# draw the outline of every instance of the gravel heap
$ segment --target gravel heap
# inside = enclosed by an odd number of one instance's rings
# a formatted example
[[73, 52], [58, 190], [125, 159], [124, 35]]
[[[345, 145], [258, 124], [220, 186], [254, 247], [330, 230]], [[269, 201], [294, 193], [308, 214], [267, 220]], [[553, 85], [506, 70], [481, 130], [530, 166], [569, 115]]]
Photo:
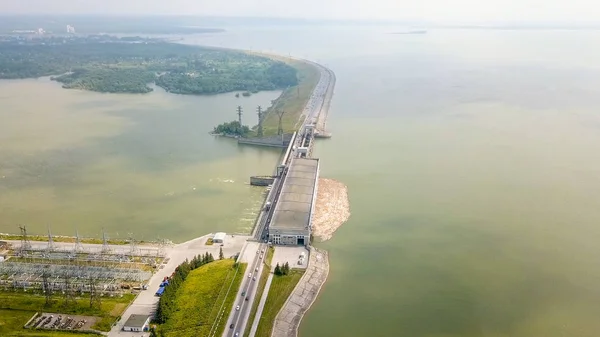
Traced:
[[317, 198], [315, 208], [315, 213], [313, 219], [313, 234], [318, 237], [323, 241], [329, 240], [337, 229], [345, 222], [349, 219], [350, 215], [349, 202], [347, 188], [343, 183], [332, 179], [319, 178], [318, 185]]

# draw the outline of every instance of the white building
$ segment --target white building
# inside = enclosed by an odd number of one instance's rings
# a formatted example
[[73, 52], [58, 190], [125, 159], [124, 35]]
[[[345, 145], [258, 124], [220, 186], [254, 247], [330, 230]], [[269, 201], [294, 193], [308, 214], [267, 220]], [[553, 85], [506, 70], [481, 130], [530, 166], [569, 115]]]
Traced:
[[222, 232], [219, 232], [214, 235], [213, 240], [214, 243], [223, 243], [226, 236], [226, 233]]
[[75, 27], [70, 25], [67, 25], [66, 27], [67, 33], [74, 34], [75, 32]]
[[123, 327], [123, 331], [138, 332], [149, 331], [149, 326], [150, 316], [146, 315], [132, 314], [125, 323]]

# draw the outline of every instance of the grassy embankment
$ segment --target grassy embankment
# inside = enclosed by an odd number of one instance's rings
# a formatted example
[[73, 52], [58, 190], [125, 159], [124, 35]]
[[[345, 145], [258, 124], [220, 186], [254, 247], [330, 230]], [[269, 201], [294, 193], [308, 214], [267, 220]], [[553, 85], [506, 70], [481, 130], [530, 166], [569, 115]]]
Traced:
[[247, 325], [243, 335], [248, 336], [250, 332], [251, 328], [257, 312], [259, 303], [264, 291], [268, 277], [270, 273], [271, 267], [271, 263], [274, 252], [274, 248], [272, 246], [268, 248], [265, 260], [265, 266], [262, 271], [254, 301], [251, 309]]
[[260, 337], [270, 337], [273, 327], [275, 318], [299, 281], [304, 272], [303, 270], [291, 269], [289, 274], [284, 276], [274, 276], [271, 285], [262, 315], [260, 319], [257, 331], [255, 336]]
[[[247, 264], [240, 264], [238, 269], [234, 267], [234, 259], [225, 259], [212, 262], [191, 271], [177, 292], [175, 303], [177, 309], [165, 324], [160, 325], [158, 329], [165, 337], [208, 336], [212, 329], [214, 333], [213, 325], [217, 320], [216, 336], [221, 336], [227, 323], [227, 317], [231, 309], [246, 268]], [[219, 310], [225, 298], [225, 304], [222, 310]], [[223, 311], [225, 315], [218, 319]], [[230, 286], [232, 279], [234, 284]]]
[[26, 337], [37, 336], [46, 336], [50, 337], [67, 336], [91, 336], [88, 334], [79, 334], [67, 332], [48, 332], [44, 330], [38, 330], [22, 329], [23, 325], [37, 312], [49, 312], [70, 315], [68, 314], [101, 317], [92, 328], [98, 330], [105, 331], [109, 331], [113, 323], [123, 312], [135, 296], [131, 294], [127, 294], [120, 298], [102, 298], [100, 308], [90, 308], [89, 303], [89, 298], [83, 298], [77, 299], [67, 307], [64, 306], [64, 299], [57, 296], [54, 301], [50, 306], [45, 306], [45, 297], [41, 295], [28, 293], [16, 292], [0, 292], [0, 336], [22, 336]]
[[[304, 108], [313, 92], [320, 78], [320, 71], [314, 65], [304, 62], [287, 58], [282, 56], [271, 55], [262, 54], [258, 53], [257, 55], [265, 56], [278, 61], [281, 61], [293, 67], [297, 70], [298, 84], [285, 90], [272, 106], [267, 109], [263, 125], [263, 132], [264, 136], [271, 136], [277, 134], [279, 118], [276, 111], [285, 111], [282, 120], [282, 124], [284, 133], [290, 133], [294, 132], [299, 124], [300, 117]], [[250, 136], [255, 136], [256, 127]]]
[[[53, 241], [58, 242], [75, 243], [76, 239], [75, 237], [63, 236], [53, 236]], [[0, 240], [21, 240], [22, 236], [17, 234], [0, 234]], [[31, 241], [35, 241], [48, 242], [48, 235], [28, 235], [28, 239]], [[103, 243], [102, 239], [90, 238], [80, 238], [80, 243], [95, 244], [101, 244]], [[125, 239], [108, 239], [108, 244], [118, 245], [122, 245], [129, 244], [129, 241]], [[136, 242], [139, 244], [143, 244], [148, 242], [142, 241]]]

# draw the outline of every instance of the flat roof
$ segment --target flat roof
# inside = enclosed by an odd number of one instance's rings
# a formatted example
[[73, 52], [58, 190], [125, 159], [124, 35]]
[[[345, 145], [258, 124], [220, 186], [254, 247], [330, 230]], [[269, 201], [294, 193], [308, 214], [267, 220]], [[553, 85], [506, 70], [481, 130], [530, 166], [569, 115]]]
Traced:
[[282, 188], [279, 199], [275, 208], [273, 217], [271, 221], [270, 227], [276, 229], [295, 229], [304, 230], [309, 224], [310, 216], [318, 173], [318, 159], [306, 158], [294, 158], [291, 163]]
[[143, 327], [150, 316], [148, 315], [132, 314], [125, 323], [124, 326], [131, 327], [137, 327], [141, 328]]
[[226, 235], [226, 233], [222, 232], [218, 232], [213, 236], [213, 240], [215, 239], [219, 239], [221, 240], [225, 239]]

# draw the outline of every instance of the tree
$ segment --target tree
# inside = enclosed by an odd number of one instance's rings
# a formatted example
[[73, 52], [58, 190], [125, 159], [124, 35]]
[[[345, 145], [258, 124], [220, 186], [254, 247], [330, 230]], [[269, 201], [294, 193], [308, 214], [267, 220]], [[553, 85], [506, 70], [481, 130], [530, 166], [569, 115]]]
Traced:
[[223, 252], [222, 247], [220, 247], [219, 254], [219, 259], [222, 260], [224, 259], [224, 256]]
[[284, 275], [288, 275], [290, 270], [290, 268], [288, 263], [287, 261], [283, 267], [283, 273]]
[[279, 276], [280, 275], [282, 274], [281, 268], [278, 262], [275, 267], [274, 274]]

